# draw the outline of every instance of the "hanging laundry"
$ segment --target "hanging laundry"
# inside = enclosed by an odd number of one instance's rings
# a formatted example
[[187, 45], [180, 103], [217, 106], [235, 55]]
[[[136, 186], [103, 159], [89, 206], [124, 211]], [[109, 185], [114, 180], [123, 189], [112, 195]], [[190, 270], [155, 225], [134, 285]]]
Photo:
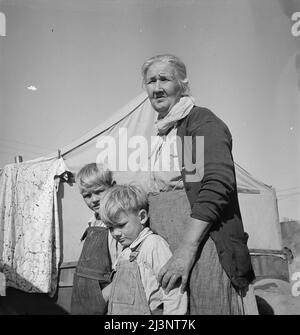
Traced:
[[57, 202], [56, 195], [61, 175], [67, 171], [63, 159], [52, 158], [52, 159], [41, 158], [17, 164], [10, 164], [5, 166], [0, 176], [0, 269], [6, 276], [6, 285], [27, 292], [49, 293], [51, 297], [55, 292], [57, 287], [58, 265], [60, 258], [60, 241]]

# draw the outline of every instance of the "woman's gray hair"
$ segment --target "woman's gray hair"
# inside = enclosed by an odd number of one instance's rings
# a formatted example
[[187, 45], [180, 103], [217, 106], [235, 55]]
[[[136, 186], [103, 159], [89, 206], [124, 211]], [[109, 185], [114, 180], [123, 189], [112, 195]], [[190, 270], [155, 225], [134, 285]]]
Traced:
[[146, 61], [144, 63], [142, 66], [141, 73], [142, 71], [143, 84], [145, 84], [145, 81], [148, 69], [150, 68], [150, 66], [156, 62], [162, 62], [170, 64], [173, 68], [174, 68], [176, 77], [182, 89], [182, 95], [190, 95], [190, 91], [189, 82], [187, 78], [187, 74], [186, 67], [182, 60], [178, 58], [178, 57], [171, 54], [160, 54], [162, 55], [157, 55], [150, 58]]

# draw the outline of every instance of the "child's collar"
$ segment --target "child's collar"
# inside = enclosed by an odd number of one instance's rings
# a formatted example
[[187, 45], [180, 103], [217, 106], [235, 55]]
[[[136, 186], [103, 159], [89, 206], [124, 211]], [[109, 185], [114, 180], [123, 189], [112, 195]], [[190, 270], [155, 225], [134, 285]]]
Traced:
[[132, 243], [129, 247], [132, 251], [133, 250], [150, 235], [154, 233], [153, 232], [149, 227], [145, 227], [139, 234], [138, 236]]
[[94, 212], [94, 216], [96, 220], [100, 220], [101, 218], [100, 219], [100, 214], [98, 212]]

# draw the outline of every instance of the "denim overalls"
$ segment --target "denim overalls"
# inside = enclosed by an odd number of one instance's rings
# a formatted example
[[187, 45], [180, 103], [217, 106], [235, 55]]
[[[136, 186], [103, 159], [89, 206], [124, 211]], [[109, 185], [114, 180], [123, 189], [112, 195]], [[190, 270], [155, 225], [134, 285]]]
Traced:
[[102, 289], [110, 283], [111, 267], [111, 261], [108, 246], [108, 229], [101, 227], [87, 227], [85, 241], [83, 247], [77, 266], [74, 276], [71, 304], [71, 314], [77, 314], [94, 315], [92, 314], [104, 315], [107, 309], [107, 305], [103, 298]]
[[113, 279], [108, 308], [108, 315], [151, 315], [151, 313], [142, 282], [138, 264], [136, 260], [142, 243], [142, 241], [131, 254], [129, 260], [123, 260], [118, 262], [115, 275]]

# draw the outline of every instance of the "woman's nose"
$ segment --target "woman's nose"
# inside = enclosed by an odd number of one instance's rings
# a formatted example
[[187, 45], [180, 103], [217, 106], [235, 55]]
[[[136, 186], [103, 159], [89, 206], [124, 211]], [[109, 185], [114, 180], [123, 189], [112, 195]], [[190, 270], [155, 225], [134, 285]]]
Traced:
[[154, 91], [161, 91], [162, 87], [161, 88], [161, 83], [158, 79], [155, 83], [154, 87]]

